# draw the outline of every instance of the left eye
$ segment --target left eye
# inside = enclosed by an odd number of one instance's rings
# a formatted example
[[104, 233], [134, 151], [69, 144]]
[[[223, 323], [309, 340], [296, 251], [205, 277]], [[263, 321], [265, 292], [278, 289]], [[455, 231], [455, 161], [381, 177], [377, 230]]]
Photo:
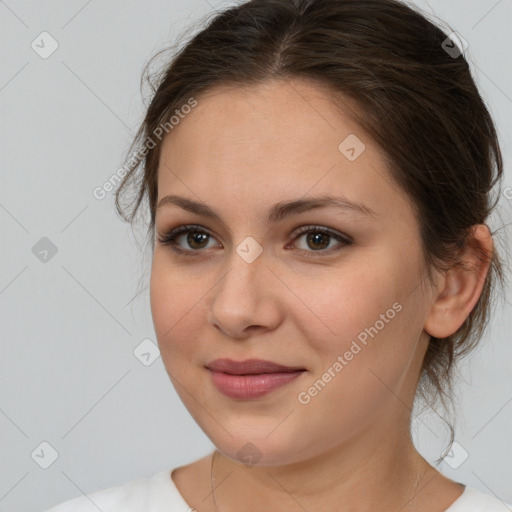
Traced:
[[304, 238], [307, 248], [297, 247], [301, 250], [304, 250], [309, 252], [314, 251], [320, 251], [333, 248], [330, 242], [337, 241], [339, 246], [349, 245], [351, 241], [349, 238], [326, 228], [314, 227], [307, 227], [297, 234], [294, 240]]

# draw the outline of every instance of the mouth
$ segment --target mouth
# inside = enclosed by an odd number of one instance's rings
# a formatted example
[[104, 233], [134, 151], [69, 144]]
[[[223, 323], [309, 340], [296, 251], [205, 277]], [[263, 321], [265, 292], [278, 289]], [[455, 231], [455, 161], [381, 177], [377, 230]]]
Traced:
[[242, 361], [236, 361], [225, 358], [223, 359], [217, 359], [207, 364], [206, 368], [216, 372], [220, 372], [232, 375], [251, 375], [273, 373], [288, 373], [307, 370], [303, 367], [282, 365], [271, 361], [258, 359], [249, 359]]
[[205, 366], [211, 373], [212, 382], [222, 394], [232, 399], [247, 400], [260, 398], [276, 390], [298, 378], [307, 371], [304, 367], [287, 366], [269, 361], [253, 359], [238, 362], [228, 359], [218, 359]]

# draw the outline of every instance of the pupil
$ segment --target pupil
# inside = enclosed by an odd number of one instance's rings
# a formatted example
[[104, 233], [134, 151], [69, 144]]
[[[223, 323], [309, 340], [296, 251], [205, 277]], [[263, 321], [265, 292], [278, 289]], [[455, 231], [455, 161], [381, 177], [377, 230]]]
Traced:
[[201, 242], [205, 242], [208, 235], [204, 233], [194, 232], [190, 232], [187, 238], [187, 241], [191, 247], [196, 247], [198, 246], [202, 247]]
[[[310, 234], [306, 237], [309, 245], [311, 241], [314, 245], [320, 243], [320, 247], [311, 247], [314, 249], [320, 249], [325, 247], [328, 246], [328, 240], [329, 236], [322, 233], [317, 233], [313, 234]], [[324, 242], [322, 245], [322, 238]]]

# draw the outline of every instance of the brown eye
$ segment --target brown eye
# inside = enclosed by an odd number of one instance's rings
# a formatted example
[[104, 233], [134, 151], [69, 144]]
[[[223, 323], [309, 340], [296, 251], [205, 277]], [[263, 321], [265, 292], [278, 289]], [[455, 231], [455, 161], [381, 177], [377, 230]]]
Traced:
[[331, 236], [327, 234], [319, 232], [309, 232], [306, 237], [307, 244], [314, 250], [325, 249], [329, 244]]
[[209, 235], [205, 233], [194, 231], [196, 232], [189, 232], [186, 236], [186, 240], [190, 247], [195, 249], [200, 248], [204, 248], [208, 239]]
[[176, 228], [165, 234], [160, 234], [158, 239], [161, 244], [170, 246], [175, 252], [186, 253], [200, 252], [200, 250], [211, 247], [207, 244], [211, 241], [215, 240], [211, 234], [197, 226], [191, 225], [184, 225]]
[[[328, 228], [313, 226], [309, 226], [300, 230], [297, 234], [294, 240], [294, 245], [302, 252], [307, 254], [308, 253], [316, 252], [321, 253], [330, 253], [331, 249], [335, 250], [351, 244], [352, 240], [347, 236], [333, 231]], [[305, 247], [295, 243], [295, 241], [296, 241], [302, 238], [305, 240]]]

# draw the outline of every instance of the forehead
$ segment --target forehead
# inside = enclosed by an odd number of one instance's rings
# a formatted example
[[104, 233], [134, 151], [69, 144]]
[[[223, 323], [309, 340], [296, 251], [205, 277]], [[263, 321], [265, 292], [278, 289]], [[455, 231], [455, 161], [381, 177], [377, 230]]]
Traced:
[[358, 134], [362, 139], [367, 138], [362, 129], [352, 117], [360, 111], [355, 101], [332, 92], [325, 86], [309, 80], [296, 78], [283, 80], [274, 80], [251, 86], [218, 86], [197, 97], [197, 106], [181, 120], [164, 141], [164, 146], [194, 147], [197, 158], [203, 157], [205, 153], [217, 157], [242, 153], [247, 161], [252, 147], [266, 152], [258, 155], [258, 159], [263, 159], [268, 152], [284, 153], [294, 146], [297, 151], [323, 139], [322, 150], [338, 151], [338, 145], [348, 134]]
[[300, 197], [311, 191], [317, 193], [337, 191], [347, 196], [358, 195], [357, 199], [372, 202], [374, 209], [396, 199], [385, 194], [397, 193], [388, 176], [385, 155], [355, 121], [352, 114], [360, 112], [355, 101], [335, 95], [328, 88], [307, 80], [294, 79], [269, 82], [251, 87], [218, 87], [196, 98], [197, 104], [164, 139], [158, 173], [159, 198], [168, 193], [194, 194], [206, 202], [206, 196], [238, 197], [248, 205], [256, 194], [260, 203], [266, 197], [278, 201], [285, 194], [290, 197]]

